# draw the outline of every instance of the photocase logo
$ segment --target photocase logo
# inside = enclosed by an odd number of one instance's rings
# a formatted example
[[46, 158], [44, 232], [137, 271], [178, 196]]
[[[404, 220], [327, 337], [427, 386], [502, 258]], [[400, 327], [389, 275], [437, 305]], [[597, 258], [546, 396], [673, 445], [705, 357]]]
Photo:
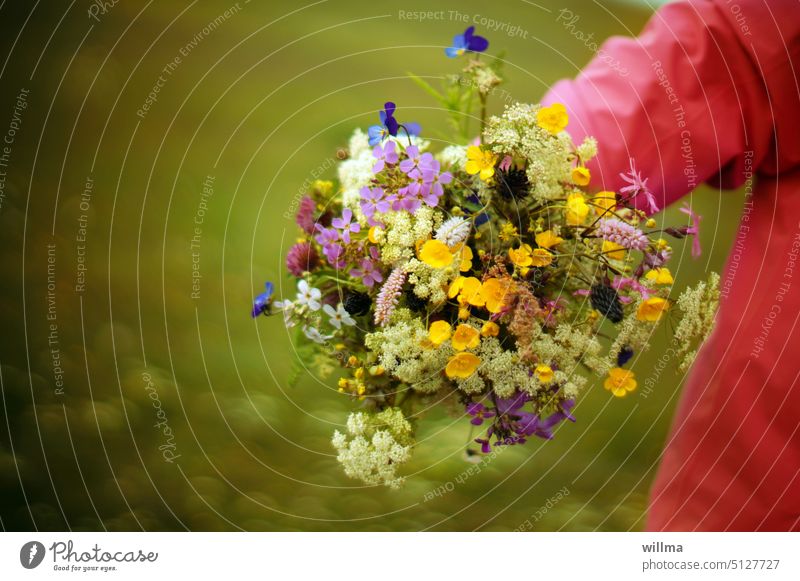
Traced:
[[24, 543], [20, 551], [20, 561], [23, 567], [27, 569], [33, 569], [40, 565], [45, 556], [45, 548], [42, 543], [35, 541]]

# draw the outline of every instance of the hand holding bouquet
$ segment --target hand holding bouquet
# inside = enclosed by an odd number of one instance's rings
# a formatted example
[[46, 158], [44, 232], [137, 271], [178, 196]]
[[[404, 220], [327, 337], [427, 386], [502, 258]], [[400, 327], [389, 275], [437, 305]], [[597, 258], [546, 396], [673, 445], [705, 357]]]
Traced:
[[534, 437], [550, 439], [562, 421], [575, 421], [573, 410], [578, 394], [593, 377], [615, 396], [623, 397], [637, 388], [634, 372], [626, 367], [636, 353], [646, 349], [655, 325], [674, 309], [684, 315], [675, 328], [675, 352], [688, 367], [697, 344], [712, 328], [718, 291], [716, 274], [674, 301], [669, 298], [674, 279], [668, 265], [673, 250], [664, 236], [694, 238], [696, 254], [699, 217], [687, 209], [689, 226], [662, 229], [637, 206], [653, 212], [659, 209], [633, 162], [625, 177], [630, 185], [618, 191], [590, 192], [591, 176], [585, 164], [596, 154], [597, 144], [591, 137], [576, 145], [565, 130], [569, 120], [564, 105], [511, 104], [502, 115], [486, 119], [486, 100], [501, 80], [498, 68], [477, 58], [489, 44], [470, 29], [455, 38], [447, 56], [468, 56], [467, 66], [441, 92], [416, 79], [446, 107], [460, 139], [467, 140], [469, 113], [476, 101], [480, 106], [480, 138], [470, 145], [455, 144], [433, 153], [417, 125], [404, 119], [393, 102], [386, 102], [374, 127], [353, 133], [346, 158], [338, 167], [338, 183], [318, 180], [300, 203], [296, 219], [303, 236], [288, 252], [286, 267], [297, 280], [297, 297], [272, 303], [272, 284], [254, 302], [253, 316], [281, 311], [287, 326], [298, 328], [303, 358], [324, 373], [343, 366], [337, 389], [361, 407], [348, 418], [345, 432], [336, 431], [332, 440], [346, 474], [370, 484], [401, 485], [400, 466], [410, 458], [418, 414], [434, 404], [443, 405], [483, 432], [474, 441], [485, 454], [492, 446], [520, 445]]

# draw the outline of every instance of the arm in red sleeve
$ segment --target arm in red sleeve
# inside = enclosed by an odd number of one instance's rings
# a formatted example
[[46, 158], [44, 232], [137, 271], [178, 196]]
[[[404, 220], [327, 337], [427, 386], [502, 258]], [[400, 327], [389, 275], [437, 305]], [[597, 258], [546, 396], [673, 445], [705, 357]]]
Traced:
[[[590, 165], [595, 183], [617, 192], [624, 184], [618, 174], [629, 170], [631, 157], [652, 190], [660, 210], [707, 180], [723, 187], [735, 187], [744, 181], [745, 156], [750, 157], [748, 167], [758, 168], [769, 155], [774, 139], [774, 116], [768, 87], [769, 69], [787, 70], [788, 48], [776, 38], [776, 26], [784, 26], [793, 53], [797, 47], [797, 3], [785, 1], [773, 2], [769, 8], [761, 1], [738, 0], [735, 13], [724, 1], [677, 2], [664, 6], [653, 16], [639, 38], [612, 38], [605, 43], [591, 63], [574, 80], [558, 82], [544, 98], [543, 103], [564, 102], [570, 114], [568, 130], [577, 142], [589, 134], [599, 141], [599, 155]], [[775, 24], [775, 19], [786, 18], [789, 22]], [[750, 18], [742, 22], [741, 11]], [[769, 24], [770, 30], [758, 29]], [[788, 114], [796, 118], [797, 111]]]

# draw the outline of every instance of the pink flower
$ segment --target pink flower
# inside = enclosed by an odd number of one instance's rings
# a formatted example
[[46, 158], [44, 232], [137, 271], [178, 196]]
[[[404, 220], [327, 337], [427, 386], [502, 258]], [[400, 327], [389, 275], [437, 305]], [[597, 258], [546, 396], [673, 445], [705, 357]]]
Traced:
[[297, 277], [301, 277], [305, 272], [309, 272], [315, 269], [319, 264], [319, 256], [313, 246], [308, 242], [301, 242], [294, 245], [287, 254], [286, 263], [287, 268], [291, 274]]
[[690, 219], [690, 226], [685, 229], [685, 233], [693, 235], [692, 256], [694, 258], [698, 258], [702, 253], [699, 237], [699, 227], [702, 216], [699, 215], [693, 212], [691, 208], [688, 204], [684, 204], [680, 209], [680, 211], [688, 215]]
[[316, 209], [314, 201], [310, 196], [304, 196], [300, 201], [296, 217], [296, 224], [307, 234], [313, 234], [315, 227], [315, 223], [314, 214]]
[[597, 227], [597, 235], [602, 238], [620, 245], [627, 249], [645, 251], [649, 245], [649, 241], [642, 231], [632, 225], [615, 218], [600, 221]]
[[620, 177], [630, 185], [620, 188], [620, 194], [626, 194], [624, 201], [629, 201], [641, 194], [645, 197], [645, 202], [649, 213], [655, 213], [659, 211], [655, 198], [652, 193], [646, 185], [649, 178], [642, 179], [641, 174], [636, 171], [634, 159], [630, 157], [630, 170], [626, 173], [619, 173]]
[[[615, 277], [611, 285], [615, 289], [619, 291], [629, 287], [640, 294], [644, 300], [650, 298], [650, 290], [646, 287], [638, 282], [636, 279], [627, 277]], [[620, 296], [620, 300], [624, 302], [630, 302], [630, 297], [624, 297]]]
[[393, 270], [380, 290], [375, 302], [375, 307], [374, 320], [377, 325], [385, 326], [389, 322], [398, 302], [406, 276], [406, 272], [400, 267], [398, 267]]

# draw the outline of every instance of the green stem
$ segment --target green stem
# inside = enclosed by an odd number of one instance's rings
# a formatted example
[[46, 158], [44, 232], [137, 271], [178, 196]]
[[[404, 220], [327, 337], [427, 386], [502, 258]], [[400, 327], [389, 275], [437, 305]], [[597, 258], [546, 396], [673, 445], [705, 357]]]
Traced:
[[479, 91], [481, 105], [480, 122], [480, 133], [481, 143], [483, 144], [485, 140], [484, 136], [486, 120], [487, 108], [487, 96]]

